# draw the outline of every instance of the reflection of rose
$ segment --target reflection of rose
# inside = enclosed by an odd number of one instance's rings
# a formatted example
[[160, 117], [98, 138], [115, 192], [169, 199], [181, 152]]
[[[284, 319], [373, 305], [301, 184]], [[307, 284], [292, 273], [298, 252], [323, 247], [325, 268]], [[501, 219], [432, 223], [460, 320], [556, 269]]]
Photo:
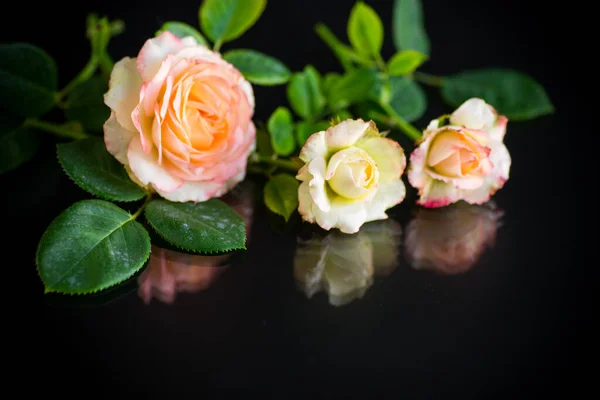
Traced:
[[307, 241], [299, 240], [294, 261], [294, 275], [299, 285], [309, 298], [322, 290], [328, 293], [330, 305], [340, 306], [362, 297], [373, 281], [373, 275], [388, 275], [396, 268], [397, 246], [400, 242], [401, 230], [400, 224], [392, 220], [386, 220], [365, 225], [358, 234], [349, 235], [334, 231], [324, 237], [315, 237]]
[[419, 209], [415, 217], [408, 225], [405, 240], [406, 256], [413, 268], [419, 270], [433, 270], [444, 274], [451, 275], [467, 272], [480, 257], [486, 248], [493, 246], [502, 212], [496, 209], [493, 204], [489, 203], [479, 206], [460, 202], [444, 208], [434, 209]]
[[[206, 289], [229, 267], [225, 264], [232, 254], [227, 254], [215, 256], [207, 256], [183, 253], [158, 247], [153, 245], [151, 255], [146, 269], [138, 279], [138, 294], [146, 304], [149, 304], [153, 296], [163, 303], [172, 304], [178, 292], [198, 292]], [[247, 235], [249, 235], [252, 218], [252, 187], [250, 182], [244, 182], [236, 187], [221, 199], [234, 209], [245, 221]]]

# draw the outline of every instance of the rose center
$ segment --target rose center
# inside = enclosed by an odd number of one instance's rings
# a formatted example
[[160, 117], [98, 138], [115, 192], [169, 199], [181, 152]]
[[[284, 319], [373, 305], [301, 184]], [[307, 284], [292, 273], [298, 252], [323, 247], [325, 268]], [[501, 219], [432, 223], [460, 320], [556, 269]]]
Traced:
[[475, 147], [458, 132], [448, 131], [439, 135], [432, 144], [428, 159], [428, 164], [436, 173], [450, 177], [462, 177], [477, 169], [480, 164], [481, 156]]
[[337, 153], [330, 159], [328, 171], [328, 182], [331, 189], [339, 195], [346, 198], [353, 199], [361, 198], [366, 196], [376, 189], [379, 175], [379, 172], [374, 162], [368, 154], [362, 150], [355, 148], [349, 148], [341, 151]]

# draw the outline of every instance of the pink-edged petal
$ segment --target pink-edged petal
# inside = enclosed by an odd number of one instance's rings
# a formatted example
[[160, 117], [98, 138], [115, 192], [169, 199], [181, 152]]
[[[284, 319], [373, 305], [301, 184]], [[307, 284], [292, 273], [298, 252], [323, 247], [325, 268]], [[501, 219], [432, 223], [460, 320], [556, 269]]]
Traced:
[[503, 141], [506, 131], [508, 120], [507, 116], [499, 116], [496, 122], [493, 127], [489, 131], [489, 135], [491, 139], [499, 142]]
[[252, 87], [250, 83], [242, 76], [241, 75], [238, 81], [238, 85], [239, 87], [246, 96], [248, 102], [253, 113], [255, 106], [255, 99]]
[[450, 118], [450, 122], [452, 125], [463, 126], [470, 129], [482, 130], [490, 128], [494, 123], [497, 117], [495, 110], [482, 99], [478, 98], [471, 98], [465, 102], [456, 110], [452, 114]]
[[500, 142], [494, 142], [492, 145], [492, 150], [490, 154], [490, 158], [493, 168], [491, 175], [494, 188], [501, 188], [509, 178], [511, 163], [511, 157], [506, 146]]
[[318, 157], [326, 157], [328, 153], [327, 145], [325, 139], [325, 131], [321, 131], [311, 135], [307, 140], [301, 150], [299, 157], [301, 160], [307, 163], [314, 159]]
[[431, 180], [420, 193], [420, 197], [417, 203], [426, 208], [436, 208], [445, 206], [460, 200], [461, 191], [453, 186], [452, 184], [437, 180]]
[[468, 203], [473, 204], [482, 204], [487, 202], [491, 197], [492, 193], [490, 185], [486, 184], [474, 190], [466, 190], [462, 192], [461, 198]]
[[189, 46], [187, 47], [182, 47], [180, 51], [173, 53], [175, 56], [175, 62], [185, 59], [198, 61], [202, 62], [218, 64], [225, 65], [230, 65], [223, 59], [219, 53], [211, 51], [207, 47], [203, 46]]
[[452, 185], [458, 189], [463, 189], [470, 190], [475, 189], [484, 184], [485, 178], [481, 176], [475, 175], [470, 175], [459, 177], [450, 177], [437, 173], [430, 168], [426, 168], [425, 171], [432, 179], [448, 183]]
[[170, 71], [172, 64], [172, 56], [168, 54], [164, 61], [160, 64], [160, 68], [149, 82], [144, 85], [144, 91], [142, 101], [147, 117], [153, 113], [154, 107], [158, 100], [159, 95], [163, 89], [167, 84], [167, 77]]
[[144, 152], [148, 153], [152, 151], [153, 145], [152, 140], [152, 136], [153, 124], [154, 118], [146, 116], [142, 102], [132, 111], [131, 117], [134, 124], [135, 128], [140, 134], [140, 139]]
[[328, 129], [325, 133], [325, 139], [327, 147], [331, 152], [335, 152], [341, 149], [354, 145], [367, 131], [369, 129], [373, 130], [377, 132], [375, 125], [372, 121], [366, 122], [361, 119], [355, 120], [348, 119]]
[[313, 211], [314, 204], [310, 193], [309, 182], [305, 181], [300, 184], [298, 191], [298, 197], [299, 203], [298, 210], [300, 214], [304, 220], [310, 223], [315, 223], [315, 217]]
[[394, 206], [400, 203], [404, 200], [406, 193], [406, 187], [401, 179], [397, 179], [397, 180], [380, 183], [377, 193], [370, 203], [365, 206], [367, 211], [366, 222], [384, 219], [388, 218], [388, 217], [385, 211]]
[[139, 134], [135, 131], [132, 131], [125, 128], [118, 122], [114, 111], [112, 112], [109, 118], [105, 123], [103, 127], [104, 131], [104, 139], [107, 150], [120, 162], [125, 165], [128, 165], [127, 153], [130, 141]]
[[427, 154], [434, 135], [428, 135], [425, 139], [410, 155], [410, 162], [407, 173], [410, 184], [417, 189], [422, 189], [427, 185], [432, 178], [425, 172]]
[[175, 54], [184, 48], [184, 45], [178, 37], [167, 31], [163, 31], [159, 36], [147, 40], [140, 51], [137, 60], [137, 68], [142, 78], [143, 82], [148, 82], [154, 77], [160, 68], [162, 62], [164, 61], [168, 54]]
[[104, 96], [104, 102], [116, 115], [117, 121], [125, 128], [131, 131], [135, 131], [135, 127], [131, 118], [131, 113], [137, 105], [139, 101], [139, 95], [142, 84], [142, 79], [136, 67], [136, 58], [125, 57], [116, 63], [111, 73], [108, 92]]
[[157, 163], [158, 155], [153, 152], [148, 154], [143, 151], [139, 135], [135, 136], [130, 143], [127, 156], [130, 168], [140, 182], [145, 185], [152, 184], [156, 189], [162, 192], [171, 192], [182, 186], [184, 181], [171, 175], [168, 171]]
[[398, 142], [387, 138], [379, 137], [375, 137], [357, 142], [357, 147], [361, 148], [366, 151], [369, 156], [373, 159], [379, 171], [379, 182], [382, 183], [397, 180], [403, 173], [406, 166], [406, 159], [404, 151]]
[[329, 211], [331, 207], [330, 199], [328, 198], [326, 185], [325, 181], [326, 163], [325, 159], [322, 157], [317, 157], [308, 164], [308, 172], [313, 176], [309, 184], [310, 193], [314, 203], [321, 210], [325, 212]]

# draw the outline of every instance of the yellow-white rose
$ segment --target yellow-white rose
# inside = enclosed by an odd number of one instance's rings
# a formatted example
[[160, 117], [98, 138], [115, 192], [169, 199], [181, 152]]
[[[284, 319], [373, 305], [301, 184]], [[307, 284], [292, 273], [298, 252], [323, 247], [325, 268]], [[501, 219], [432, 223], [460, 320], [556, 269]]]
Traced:
[[302, 182], [299, 188], [299, 205], [298, 210], [304, 220], [317, 224], [326, 230], [337, 228], [344, 233], [355, 233], [366, 222], [387, 218], [386, 210], [401, 202], [405, 196], [405, 187], [401, 179], [406, 163], [405, 153], [398, 143], [381, 135], [372, 121], [354, 120], [348, 119], [324, 131], [315, 133], [309, 137], [300, 153], [300, 159], [306, 163], [298, 172], [297, 177]]

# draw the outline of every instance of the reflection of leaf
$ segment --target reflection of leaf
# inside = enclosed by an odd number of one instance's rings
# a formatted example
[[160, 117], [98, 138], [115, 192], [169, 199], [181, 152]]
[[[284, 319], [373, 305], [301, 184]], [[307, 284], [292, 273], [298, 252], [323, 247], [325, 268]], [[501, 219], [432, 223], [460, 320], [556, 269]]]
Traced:
[[466, 272], [471, 269], [487, 248], [492, 246], [495, 240], [496, 232], [502, 214], [491, 202], [484, 205], [470, 205], [464, 202], [460, 202], [443, 208], [431, 209], [420, 208], [415, 217], [408, 225], [405, 240], [406, 257], [414, 269], [421, 270], [432, 270], [443, 274], [452, 275]]
[[330, 305], [340, 306], [362, 297], [372, 283], [374, 274], [388, 275], [396, 267], [397, 251], [401, 229], [399, 224], [392, 220], [374, 222], [364, 225], [359, 233], [353, 235], [349, 235], [334, 231], [323, 237], [315, 237], [307, 241], [299, 241], [294, 261], [294, 276], [298, 283], [309, 298], [320, 291], [328, 292]]

